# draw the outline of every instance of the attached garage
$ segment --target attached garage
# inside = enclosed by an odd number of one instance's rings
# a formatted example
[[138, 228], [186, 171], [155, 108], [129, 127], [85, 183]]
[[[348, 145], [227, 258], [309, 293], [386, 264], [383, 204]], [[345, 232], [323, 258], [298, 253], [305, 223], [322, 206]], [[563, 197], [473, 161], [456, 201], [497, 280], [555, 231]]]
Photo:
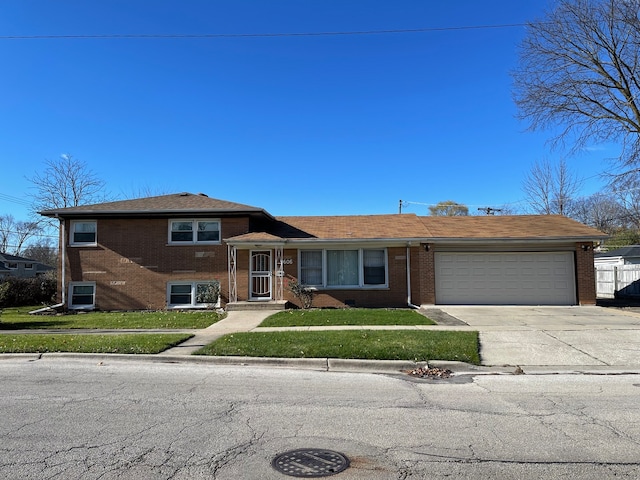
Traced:
[[458, 252], [435, 252], [435, 298], [437, 304], [534, 305], [573, 305], [577, 304], [574, 252], [476, 252], [472, 253]]

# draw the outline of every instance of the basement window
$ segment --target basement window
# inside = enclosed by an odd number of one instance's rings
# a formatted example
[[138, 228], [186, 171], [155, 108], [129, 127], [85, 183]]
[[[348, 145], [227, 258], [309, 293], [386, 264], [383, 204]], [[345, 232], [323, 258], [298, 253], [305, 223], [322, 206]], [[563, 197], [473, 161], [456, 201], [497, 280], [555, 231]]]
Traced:
[[72, 282], [69, 286], [69, 302], [68, 307], [69, 309], [86, 310], [95, 309], [95, 290], [96, 286], [94, 282]]
[[193, 282], [172, 282], [167, 285], [167, 303], [169, 308], [198, 308], [219, 307], [219, 302], [220, 284], [216, 281], [197, 281]]

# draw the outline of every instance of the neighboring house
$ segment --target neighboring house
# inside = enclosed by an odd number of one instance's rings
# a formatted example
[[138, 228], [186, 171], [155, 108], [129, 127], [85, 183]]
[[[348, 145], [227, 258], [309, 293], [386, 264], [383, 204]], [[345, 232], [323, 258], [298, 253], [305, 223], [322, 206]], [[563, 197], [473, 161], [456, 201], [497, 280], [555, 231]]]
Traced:
[[220, 305], [230, 308], [242, 302], [299, 303], [286, 286], [293, 279], [314, 289], [314, 307], [368, 306], [373, 307], [402, 307], [426, 304], [536, 304], [567, 305], [595, 303], [593, 244], [606, 238], [603, 233], [562, 216], [421, 217], [414, 214], [274, 217], [263, 209], [211, 198], [201, 194], [184, 193], [43, 211], [42, 215], [60, 219], [60, 247], [59, 296], [69, 308], [114, 310], [131, 309], [198, 308], [212, 305], [210, 293], [220, 287]]
[[640, 245], [630, 245], [606, 252], [600, 253], [596, 253], [594, 257], [594, 262], [596, 266], [601, 265], [631, 265], [640, 264]]
[[41, 275], [49, 271], [56, 270], [54, 268], [31, 259], [4, 253], [0, 253], [0, 278], [7, 277], [19, 277], [23, 278], [34, 277]]

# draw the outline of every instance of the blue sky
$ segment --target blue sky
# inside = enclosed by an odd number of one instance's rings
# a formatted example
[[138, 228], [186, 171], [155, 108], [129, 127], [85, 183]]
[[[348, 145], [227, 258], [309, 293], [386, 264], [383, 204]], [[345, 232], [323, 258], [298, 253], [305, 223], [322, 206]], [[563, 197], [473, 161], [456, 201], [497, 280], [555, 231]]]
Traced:
[[[6, 38], [12, 36], [150, 34], [246, 34], [394, 30], [520, 24], [540, 17], [547, 2], [540, 0], [379, 1], [375, 0], [170, 0], [102, 0], [4, 0], [0, 5], [0, 62], [0, 157], [3, 181], [0, 187], [0, 213], [26, 219], [28, 209], [23, 203], [31, 189], [27, 179], [47, 160], [68, 153], [88, 163], [114, 198], [131, 197], [142, 191], [157, 193], [203, 192], [212, 197], [258, 206], [276, 215], [377, 214], [398, 212], [398, 200], [408, 202], [403, 211], [428, 215], [427, 205], [450, 199], [467, 204], [473, 214], [479, 207], [522, 206], [521, 181], [536, 159], [558, 160], [564, 154], [547, 146], [548, 132], [530, 133], [515, 116], [509, 72], [516, 67], [517, 46], [524, 33], [524, 27], [437, 30], [424, 32], [354, 35], [190, 38]], [[610, 146], [594, 145], [582, 155], [566, 160], [585, 179], [583, 194], [595, 193], [603, 183], [596, 175], [607, 168], [606, 158], [614, 155]]]

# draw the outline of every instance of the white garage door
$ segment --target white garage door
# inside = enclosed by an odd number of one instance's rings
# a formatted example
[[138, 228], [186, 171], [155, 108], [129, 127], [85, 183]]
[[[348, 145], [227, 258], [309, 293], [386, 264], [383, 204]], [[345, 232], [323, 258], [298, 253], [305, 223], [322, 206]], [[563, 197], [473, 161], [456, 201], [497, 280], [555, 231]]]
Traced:
[[436, 304], [536, 305], [572, 305], [576, 303], [574, 264], [573, 252], [527, 253], [435, 253]]

